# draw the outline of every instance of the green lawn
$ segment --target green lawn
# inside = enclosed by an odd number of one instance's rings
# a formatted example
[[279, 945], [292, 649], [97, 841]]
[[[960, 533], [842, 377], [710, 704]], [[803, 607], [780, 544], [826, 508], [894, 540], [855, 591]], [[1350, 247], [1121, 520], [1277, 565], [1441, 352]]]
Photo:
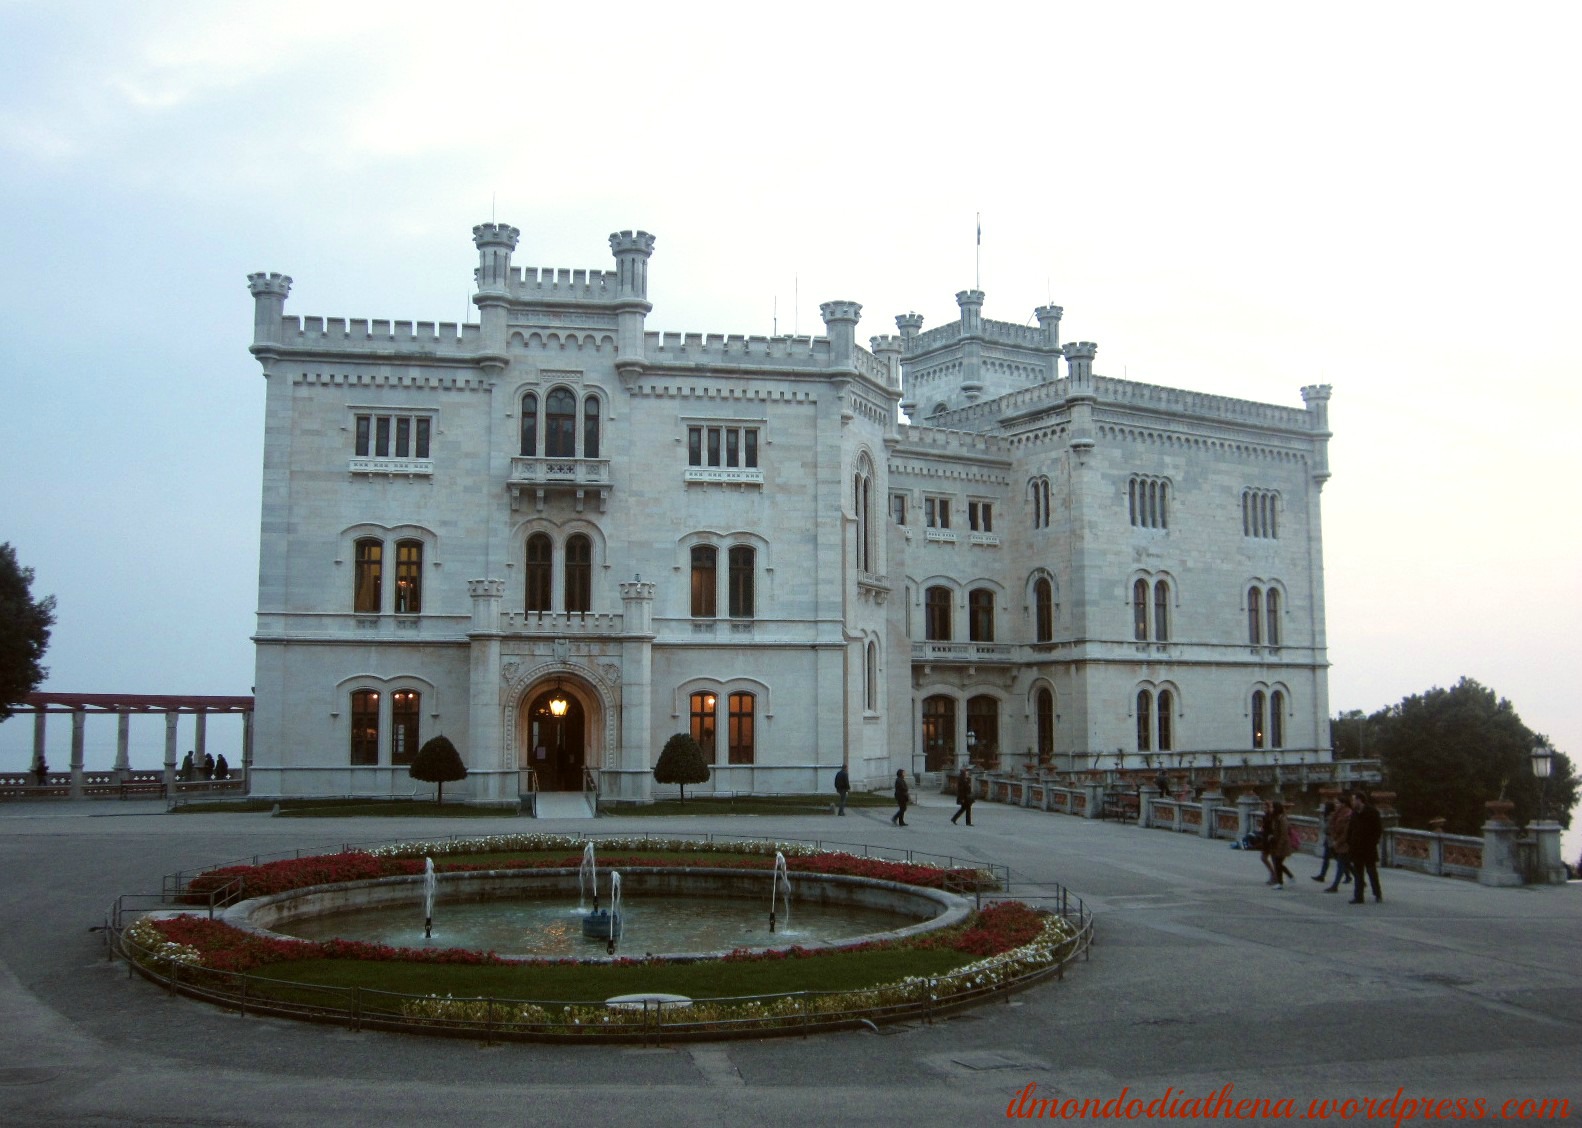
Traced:
[[[306, 818], [352, 817], [386, 817], [463, 819], [511, 817], [512, 812], [500, 808], [477, 807], [451, 801], [441, 805], [428, 800], [335, 798], [327, 799], [268, 800], [252, 799], [185, 802], [172, 809], [175, 814], [273, 812], [279, 817]], [[626, 817], [691, 815], [815, 814], [832, 815], [836, 801], [834, 795], [716, 796], [702, 795], [682, 800], [665, 800], [647, 804], [611, 804], [604, 806], [604, 813]], [[850, 793], [847, 808], [887, 808], [893, 806], [892, 797], [876, 793]]]

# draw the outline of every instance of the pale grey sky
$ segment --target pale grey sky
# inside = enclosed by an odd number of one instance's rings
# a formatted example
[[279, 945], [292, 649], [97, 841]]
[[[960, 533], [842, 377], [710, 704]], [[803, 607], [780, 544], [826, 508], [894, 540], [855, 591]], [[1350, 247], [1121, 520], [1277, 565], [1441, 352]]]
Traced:
[[[982, 212], [985, 315], [1020, 322], [1048, 299], [1065, 306], [1064, 335], [1099, 342], [1098, 373], [1296, 406], [1303, 383], [1332, 383], [1332, 480], [1324, 492], [1332, 709], [1373, 709], [1467, 674], [1510, 698], [1526, 722], [1575, 757], [1582, 748], [1582, 702], [1568, 669], [1578, 653], [1578, 439], [1582, 376], [1573, 324], [1582, 301], [1576, 124], [1582, 9], [1566, 4], [986, 3], [928, 11], [873, 4], [723, 4], [77, 3], [0, 1], [0, 198], [7, 216], [0, 373], [6, 440], [0, 447], [0, 532], [61, 603], [45, 689], [246, 694], [252, 682], [263, 382], [250, 355], [249, 271], [280, 270], [296, 278], [288, 313], [453, 321], [470, 314], [471, 226], [493, 216], [522, 228], [519, 265], [608, 268], [607, 233], [638, 226], [656, 234], [650, 329], [760, 333], [820, 330], [817, 303], [839, 297], [864, 304], [860, 338], [894, 331], [894, 315], [915, 309], [933, 326], [955, 317], [954, 293], [974, 282], [973, 215]], [[25, 721], [0, 726], [0, 767], [26, 757]]]

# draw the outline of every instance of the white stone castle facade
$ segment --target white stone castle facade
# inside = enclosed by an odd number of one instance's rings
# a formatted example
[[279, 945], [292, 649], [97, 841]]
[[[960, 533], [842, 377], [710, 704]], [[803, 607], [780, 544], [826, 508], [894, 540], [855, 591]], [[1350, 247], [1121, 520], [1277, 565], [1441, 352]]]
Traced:
[[255, 795], [411, 794], [407, 765], [421, 743], [442, 732], [460, 748], [470, 777], [446, 790], [482, 804], [514, 804], [527, 789], [577, 790], [594, 781], [606, 799], [644, 800], [660, 792], [651, 769], [670, 734], [691, 731], [714, 764], [705, 792], [827, 792], [843, 763], [859, 787], [975, 761], [1017, 771], [1318, 762], [1330, 759], [1319, 494], [1327, 476], [1327, 385], [1302, 388], [1303, 408], [1267, 405], [1095, 376], [1093, 343], [1061, 343], [1059, 306], [1036, 309], [1037, 327], [983, 319], [981, 291], [959, 292], [960, 320], [926, 331], [915, 313], [895, 318], [900, 333], [857, 344], [858, 304], [824, 303], [825, 337], [751, 337], [649, 332], [650, 234], [612, 234], [613, 271], [515, 268], [516, 228], [476, 226], [478, 325], [286, 317], [288, 276], [253, 274], [254, 345], [268, 383], [256, 676]]

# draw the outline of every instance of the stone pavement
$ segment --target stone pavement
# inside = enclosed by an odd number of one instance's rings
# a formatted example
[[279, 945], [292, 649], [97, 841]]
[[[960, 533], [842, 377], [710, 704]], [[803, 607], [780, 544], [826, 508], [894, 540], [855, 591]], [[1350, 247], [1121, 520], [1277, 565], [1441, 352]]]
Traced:
[[[1004, 1122], [1008, 1103], [1031, 1082], [1040, 1098], [1201, 1098], [1234, 1085], [1231, 1099], [1291, 1100], [1299, 1118], [1314, 1099], [1483, 1099], [1493, 1119], [1506, 1099], [1569, 1099], [1571, 1115], [1582, 1115], [1582, 886], [1503, 889], [1387, 870], [1383, 905], [1320, 894], [1312, 858], [1295, 859], [1298, 889], [1269, 891], [1256, 856], [1188, 836], [980, 803], [974, 829], [949, 825], [953, 803], [930, 795], [905, 829], [888, 826], [889, 809], [855, 810], [846, 817], [616, 818], [561, 824], [514, 820], [278, 820], [265, 815], [166, 815], [160, 803], [105, 801], [0, 804], [0, 1123], [11, 1125], [342, 1125], [595, 1123], [616, 1125], [967, 1124]], [[162, 874], [296, 847], [329, 848], [350, 841], [531, 829], [655, 832], [696, 830], [893, 845], [1010, 864], [1016, 882], [1064, 882], [1098, 914], [1093, 956], [1056, 983], [939, 1022], [825, 1036], [643, 1048], [481, 1044], [243, 1017], [165, 993], [106, 959], [97, 926], [118, 893], [157, 891]], [[1168, 1118], [1169, 1124], [1220, 1123], [1219, 1119]]]

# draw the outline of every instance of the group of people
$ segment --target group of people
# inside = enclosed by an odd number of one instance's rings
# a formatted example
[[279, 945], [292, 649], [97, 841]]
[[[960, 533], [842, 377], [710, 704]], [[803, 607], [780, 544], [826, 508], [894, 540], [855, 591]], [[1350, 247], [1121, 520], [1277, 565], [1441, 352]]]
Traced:
[[180, 770], [181, 779], [185, 782], [193, 782], [201, 777], [204, 781], [224, 780], [229, 778], [229, 765], [223, 753], [217, 758], [212, 754], [206, 753], [200, 766], [195, 760], [193, 751], [189, 751], [184, 758]]
[[[1365, 884], [1371, 887], [1375, 902], [1383, 901], [1378, 871], [1379, 849], [1383, 831], [1381, 816], [1370, 795], [1359, 789], [1342, 795], [1339, 802], [1326, 802], [1321, 810], [1322, 858], [1320, 872], [1311, 879], [1323, 883], [1332, 860], [1336, 867], [1334, 881], [1323, 890], [1327, 893], [1337, 893], [1342, 882], [1352, 884], [1352, 904], [1365, 902]], [[1260, 857], [1270, 876], [1266, 884], [1277, 890], [1285, 889], [1285, 878], [1295, 879], [1285, 860], [1298, 849], [1299, 841], [1282, 802], [1266, 802], [1259, 838]]]
[[[975, 798], [970, 773], [971, 765], [965, 765], [958, 775], [955, 794], [959, 806], [950, 821], [954, 825], [965, 815], [966, 826], [972, 826], [972, 808]], [[911, 803], [911, 789], [906, 778], [905, 769], [898, 769], [895, 777], [894, 794], [897, 809], [891, 819], [892, 825], [907, 826], [906, 812]], [[834, 786], [838, 796], [837, 815], [845, 815], [846, 802], [850, 787], [849, 773], [843, 766], [835, 775]]]

